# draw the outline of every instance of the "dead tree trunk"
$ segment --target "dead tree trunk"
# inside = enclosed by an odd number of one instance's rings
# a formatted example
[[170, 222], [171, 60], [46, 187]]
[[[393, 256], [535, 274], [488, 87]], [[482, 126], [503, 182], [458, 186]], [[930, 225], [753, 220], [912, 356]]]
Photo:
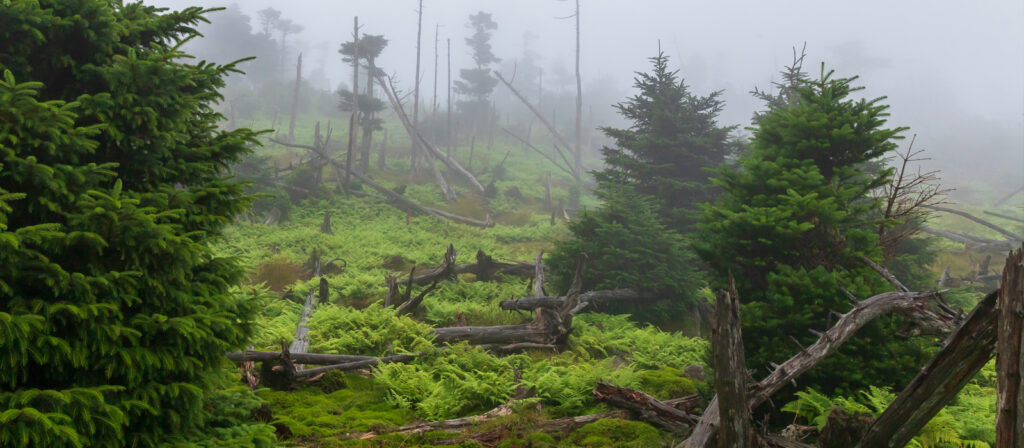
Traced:
[[721, 422], [718, 431], [719, 442], [718, 446], [722, 448], [747, 448], [753, 441], [753, 435], [750, 425], [750, 410], [747, 404], [746, 364], [742, 336], [738, 295], [733, 283], [728, 291], [718, 291], [716, 295], [716, 306], [713, 314], [712, 343], [715, 371], [715, 385]]
[[414, 135], [418, 129], [419, 97], [421, 53], [421, 41], [423, 1], [419, 0], [417, 28], [415, 76], [414, 83], [414, 101], [412, 115], [412, 128], [413, 132], [410, 135], [412, 138], [410, 171], [414, 173], [418, 168], [421, 155], [418, 149], [418, 143]]
[[[932, 300], [937, 300], [938, 296], [936, 292], [912, 292], [894, 291], [877, 295], [859, 302], [852, 310], [841, 316], [833, 327], [821, 335], [817, 341], [779, 366], [768, 376], [753, 387], [748, 396], [749, 409], [754, 409], [783, 387], [833, 353], [848, 340], [863, 326], [875, 318], [885, 314], [900, 313], [911, 319], [920, 325], [943, 331], [951, 331], [955, 317], [947, 313], [933, 311], [929, 305]], [[684, 443], [685, 448], [708, 448], [712, 446], [719, 422], [718, 396], [709, 405], [688, 439]]]
[[[523, 96], [507, 81], [502, 76], [499, 72], [495, 72], [496, 78], [504, 84], [540, 121], [556, 140], [559, 144], [568, 149], [573, 147], [568, 144], [564, 138], [548, 120]], [[578, 181], [577, 173], [574, 172], [574, 179]], [[561, 152], [561, 150], [556, 146], [555, 148]]]
[[359, 125], [358, 77], [359, 69], [359, 47], [358, 24], [358, 17], [354, 17], [353, 37], [354, 41], [353, 48], [353, 80], [352, 93], [353, 111], [350, 118], [347, 153], [345, 171], [344, 191], [348, 191], [350, 182], [352, 169], [351, 168], [354, 148]]
[[[580, 69], [580, 2], [576, 0], [575, 19], [576, 44], [575, 61], [575, 72], [577, 93], [576, 98], [575, 136], [573, 175], [574, 180], [579, 183], [582, 177], [582, 87]], [[579, 208], [579, 195], [570, 195], [570, 199], [569, 208]]]
[[999, 317], [998, 322], [996, 353], [996, 366], [998, 377], [996, 436], [996, 448], [1024, 448], [1024, 379], [1021, 374], [1024, 369], [1024, 247], [1008, 255], [1004, 270], [998, 300]]
[[324, 218], [320, 227], [320, 232], [329, 235], [333, 234], [329, 211], [324, 213]]
[[996, 326], [998, 314], [996, 308], [997, 292], [993, 292], [984, 298], [970, 314], [964, 324], [946, 339], [942, 348], [880, 416], [876, 420], [858, 446], [863, 448], [886, 447], [903, 447], [945, 406], [991, 357], [996, 341]]
[[297, 111], [299, 94], [301, 83], [302, 54], [300, 53], [297, 59], [295, 87], [293, 93], [293, 97], [289, 127], [288, 140], [290, 142], [294, 142], [294, 133]]

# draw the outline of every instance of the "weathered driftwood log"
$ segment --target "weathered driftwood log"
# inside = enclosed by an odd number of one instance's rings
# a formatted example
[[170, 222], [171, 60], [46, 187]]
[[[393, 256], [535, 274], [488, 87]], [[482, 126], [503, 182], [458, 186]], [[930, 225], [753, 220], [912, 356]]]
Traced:
[[[933, 310], [929, 305], [938, 296], [938, 292], [910, 292], [894, 291], [877, 295], [859, 302], [852, 310], [842, 315], [833, 327], [821, 335], [817, 341], [775, 368], [773, 372], [754, 386], [748, 396], [749, 405], [752, 410], [764, 402], [785, 385], [816, 365], [823, 359], [832, 354], [864, 325], [881, 315], [893, 313], [903, 314], [923, 326], [944, 331], [954, 329], [956, 317], [951, 315]], [[684, 443], [686, 448], [703, 448], [712, 446], [719, 420], [718, 399], [716, 396], [709, 405], [691, 435]]]
[[1021, 373], [1024, 369], [1024, 247], [1010, 253], [1004, 267], [998, 299], [999, 314], [996, 345], [997, 393], [996, 448], [1024, 448], [1024, 378]]
[[742, 335], [738, 296], [733, 282], [730, 277], [730, 291], [717, 291], [716, 296], [716, 305], [713, 314], [712, 343], [715, 373], [715, 388], [718, 400], [720, 419], [718, 434], [719, 441], [718, 446], [722, 448], [745, 448], [752, 445], [754, 437], [750, 424], [750, 410], [746, 394], [747, 388], [747, 376], [745, 356]]
[[996, 309], [997, 291], [986, 296], [969, 315], [964, 323], [944, 341], [942, 348], [873, 424], [858, 446], [864, 448], [887, 447], [903, 447], [945, 406], [991, 357], [996, 341], [996, 324], [998, 313]]
[[[374, 359], [376, 357], [367, 356], [306, 353], [294, 354], [289, 355], [292, 361], [304, 364], [322, 365], [337, 364]], [[253, 361], [257, 362], [274, 361], [281, 359], [282, 353], [277, 352], [246, 350], [248, 351], [242, 351], [230, 352], [225, 356], [232, 361], [238, 362]]]
[[[631, 302], [649, 300], [653, 298], [651, 295], [639, 292], [635, 290], [627, 288], [622, 289], [591, 291], [580, 294], [579, 299], [580, 303], [595, 303], [615, 301], [622, 301]], [[529, 297], [502, 301], [499, 306], [504, 310], [530, 310], [540, 308], [547, 308], [551, 309], [560, 307], [564, 304], [565, 296], [541, 296], [537, 297]]]
[[696, 422], [695, 418], [676, 408], [640, 391], [612, 385], [600, 380], [592, 393], [595, 400], [609, 404], [613, 406], [631, 411], [642, 420], [669, 431], [678, 432], [692, 427]]

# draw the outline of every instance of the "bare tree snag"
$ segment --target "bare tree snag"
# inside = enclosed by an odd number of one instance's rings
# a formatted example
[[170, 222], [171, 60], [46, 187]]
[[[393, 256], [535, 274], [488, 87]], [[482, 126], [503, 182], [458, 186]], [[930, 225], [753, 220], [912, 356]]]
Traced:
[[[933, 310], [929, 305], [932, 300], [937, 300], [938, 292], [910, 292], [894, 291], [877, 295], [861, 301], [850, 311], [842, 315], [830, 329], [822, 334], [815, 343], [805, 348], [782, 364], [764, 379], [754, 385], [748, 396], [749, 408], [754, 409], [783, 387], [833, 353], [863, 326], [875, 318], [885, 314], [898, 313], [906, 316], [921, 326], [942, 331], [951, 331], [955, 326], [956, 317], [947, 313]], [[689, 438], [684, 442], [686, 448], [708, 448], [712, 446], [719, 420], [718, 397], [716, 396], [708, 406]]]
[[352, 60], [353, 70], [353, 84], [352, 89], [353, 111], [350, 117], [347, 153], [345, 169], [345, 180], [343, 186], [344, 190], [347, 192], [349, 188], [351, 178], [353, 153], [356, 140], [356, 135], [358, 131], [359, 117], [359, 103], [358, 99], [359, 93], [358, 85], [359, 63], [359, 47], [358, 16], [354, 17], [353, 37], [354, 41], [353, 46], [353, 56]]
[[998, 323], [996, 351], [997, 387], [996, 448], [1024, 448], [1024, 379], [1021, 374], [1024, 369], [1024, 245], [1022, 248], [1010, 253], [1004, 267], [998, 301], [999, 316]]
[[615, 386], [600, 380], [592, 393], [596, 400], [613, 406], [631, 411], [638, 415], [640, 419], [666, 430], [673, 432], [679, 432], [693, 426], [696, 422], [693, 417], [674, 407], [658, 400], [642, 392], [627, 388]]
[[952, 400], [961, 389], [981, 368], [991, 358], [996, 342], [996, 330], [998, 314], [996, 307], [998, 292], [991, 292], [979, 303], [959, 328], [944, 341], [943, 347], [889, 406], [876, 420], [858, 446], [862, 448], [891, 447], [903, 447], [945, 406]]
[[716, 304], [713, 314], [712, 339], [715, 373], [715, 389], [717, 394], [720, 419], [718, 434], [720, 448], [746, 448], [753, 442], [753, 433], [750, 426], [750, 410], [747, 404], [746, 363], [742, 338], [739, 303], [734, 283], [730, 277], [730, 291], [717, 291], [716, 296]]
[[300, 53], [297, 58], [295, 87], [293, 93], [293, 97], [289, 127], [288, 140], [290, 142], [294, 142], [294, 132], [297, 112], [299, 95], [301, 83], [302, 54]]
[[415, 172], [418, 167], [418, 162], [421, 155], [417, 149], [418, 144], [414, 136], [417, 132], [418, 124], [420, 85], [421, 42], [423, 4], [423, 0], [419, 0], [419, 5], [417, 11], [418, 18], [417, 23], [416, 56], [414, 88], [414, 101], [412, 115], [413, 115], [411, 124], [412, 133], [409, 134], [413, 139], [411, 150], [412, 163], [410, 165], [410, 171]]
[[320, 227], [320, 232], [329, 235], [333, 234], [332, 229], [330, 217], [330, 212], [328, 211], [324, 213], [324, 218]]

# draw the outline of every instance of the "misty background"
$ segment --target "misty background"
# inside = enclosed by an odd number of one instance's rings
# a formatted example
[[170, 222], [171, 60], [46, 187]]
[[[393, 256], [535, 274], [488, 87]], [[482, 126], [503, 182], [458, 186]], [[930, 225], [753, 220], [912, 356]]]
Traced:
[[[888, 126], [909, 126], [903, 146], [917, 133], [915, 148], [927, 149], [926, 169], [940, 169], [943, 184], [957, 189], [952, 198], [970, 202], [973, 186], [982, 184], [997, 192], [1010, 192], [1024, 184], [1024, 2], [1013, 0], [978, 2], [946, 1], [863, 1], [859, 2], [777, 1], [731, 1], [709, 2], [584, 0], [580, 6], [584, 122], [589, 131], [601, 126], [625, 126], [612, 105], [635, 93], [632, 88], [634, 72], [650, 70], [650, 58], [662, 50], [693, 92], [702, 96], [720, 89], [727, 106], [718, 117], [721, 124], [738, 126], [738, 133], [747, 134], [752, 114], [764, 106], [749, 93], [755, 86], [767, 90], [793, 58], [793, 48], [807, 47], [804, 71], [816, 79], [822, 62], [842, 77], [858, 75], [863, 97], [886, 96], [891, 115]], [[265, 46], [278, 44], [278, 32], [271, 32], [274, 41], [248, 47], [228, 40], [228, 15], [248, 15], [251, 34], [261, 33], [258, 11], [271, 7], [302, 29], [286, 36], [282, 61], [265, 65], [286, 81], [295, 77], [295, 55], [304, 53], [303, 79], [313, 87], [332, 92], [351, 83], [351, 68], [337, 52], [341, 42], [351, 40], [353, 16], [358, 16], [363, 34], [381, 34], [390, 41], [376, 65], [395, 77], [401, 90], [412, 91], [416, 62], [417, 0], [334, 1], [310, 0], [287, 2], [266, 0], [218, 1], [146, 0], [150, 4], [176, 9], [193, 5], [230, 8], [209, 16], [213, 23], [200, 28], [207, 37], [190, 42], [185, 48], [198, 57], [222, 63], [249, 56], [273, 57]], [[452, 80], [458, 79], [458, 70], [474, 65], [464, 39], [471, 35], [467, 16], [485, 10], [498, 25], [491, 40], [494, 54], [502, 60], [492, 68], [515, 81], [533, 101], [563, 103], [575, 96], [573, 65], [575, 46], [574, 2], [553, 0], [496, 1], [492, 0], [426, 0], [423, 6], [421, 69], [421, 109], [429, 109], [434, 101], [435, 30], [438, 44], [437, 102], [443, 110], [447, 100], [447, 39], [451, 40]], [[523, 108], [500, 83], [492, 96], [498, 110]], [[558, 124], [568, 125], [573, 116], [550, 108]], [[604, 143], [599, 131], [590, 132], [591, 149]], [[241, 65], [254, 77], [258, 61]], [[1013, 202], [1024, 203], [1024, 195], [1018, 195]]]

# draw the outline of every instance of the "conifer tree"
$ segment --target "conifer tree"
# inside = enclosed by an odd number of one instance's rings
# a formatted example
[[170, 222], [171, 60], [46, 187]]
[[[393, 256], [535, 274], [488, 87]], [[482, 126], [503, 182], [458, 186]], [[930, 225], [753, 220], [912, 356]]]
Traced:
[[697, 204], [710, 200], [712, 196], [709, 170], [721, 164], [735, 147], [728, 137], [733, 127], [720, 127], [715, 120], [725, 104], [720, 99], [721, 91], [715, 91], [704, 97], [693, 94], [676, 72], [668, 68], [668, 57], [659, 51], [657, 56], [650, 58], [653, 66], [650, 73], [638, 73], [634, 84], [639, 93], [616, 106], [621, 115], [632, 123], [627, 129], [601, 128], [615, 142], [615, 146], [601, 149], [607, 168], [594, 173], [599, 185], [613, 188], [617, 185], [629, 185], [638, 193], [656, 198], [659, 204], [658, 211], [664, 223], [682, 231], [693, 221], [690, 217]]
[[0, 8], [0, 127], [0, 367], [0, 446], [105, 447], [174, 445], [206, 441], [238, 446], [270, 444], [272, 427], [241, 422], [256, 401], [247, 390], [234, 399], [211, 391], [223, 385], [224, 352], [240, 348], [251, 334], [256, 303], [229, 290], [244, 273], [236, 261], [215, 256], [207, 245], [235, 216], [252, 205], [241, 184], [228, 179], [227, 167], [249, 151], [256, 135], [248, 129], [225, 131], [216, 126], [223, 117], [211, 108], [232, 66], [189, 61], [178, 48], [207, 11], [195, 7], [172, 13], [145, 4], [101, 1], [46, 0], [15, 2]]
[[475, 68], [460, 69], [460, 80], [455, 81], [455, 88], [459, 94], [469, 96], [469, 100], [459, 101], [458, 105], [461, 110], [471, 116], [484, 116], [489, 106], [489, 97], [498, 81], [491, 73], [490, 65], [501, 60], [492, 53], [490, 42], [491, 32], [499, 26], [493, 21], [491, 14], [481, 11], [476, 14], [469, 16], [469, 22], [468, 26], [474, 30], [473, 36], [465, 39], [466, 44], [470, 47]]
[[[794, 338], [805, 346], [817, 339], [808, 329], [823, 331], [830, 321], [830, 311], [843, 312], [851, 308], [844, 289], [862, 298], [889, 289], [888, 285], [860, 259], [862, 255], [878, 261], [881, 255], [876, 231], [878, 203], [868, 193], [886, 182], [891, 171], [876, 168], [879, 158], [892, 149], [904, 128], [885, 128], [887, 106], [881, 103], [884, 98], [853, 100], [849, 96], [859, 89], [850, 85], [856, 78], [837, 78], [823, 68], [820, 78], [795, 87], [795, 99], [784, 107], [775, 105], [762, 117], [754, 131], [750, 152], [736, 166], [720, 168], [714, 181], [725, 193], [713, 206], [706, 206], [695, 244], [699, 255], [712, 267], [715, 287], [725, 286], [728, 275], [734, 276], [743, 307], [745, 343], [749, 368], [762, 373], [771, 362], [780, 363], [800, 350], [793, 342]], [[868, 384], [900, 386], [910, 372], [903, 366], [914, 365], [921, 353], [912, 345], [894, 342], [894, 319], [879, 319], [861, 330], [857, 336], [803, 379], [801, 386], [813, 385], [828, 392], [863, 387]]]

